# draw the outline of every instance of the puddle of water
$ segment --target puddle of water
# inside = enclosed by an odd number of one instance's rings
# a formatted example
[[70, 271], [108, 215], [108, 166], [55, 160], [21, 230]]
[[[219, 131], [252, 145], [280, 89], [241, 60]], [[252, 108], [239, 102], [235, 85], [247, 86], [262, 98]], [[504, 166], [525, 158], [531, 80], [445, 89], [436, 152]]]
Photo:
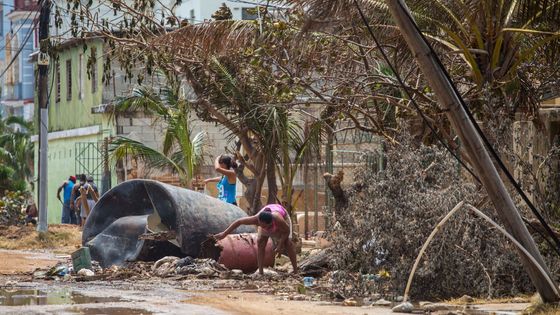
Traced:
[[101, 314], [106, 315], [150, 315], [154, 313], [143, 309], [137, 309], [121, 307], [93, 308], [92, 307], [80, 308], [76, 307], [64, 310], [61, 314], [72, 314], [95, 315]]
[[118, 302], [122, 299], [115, 297], [92, 297], [86, 296], [67, 290], [48, 291], [44, 290], [22, 289], [16, 289], [12, 290], [4, 289], [0, 289], [0, 306], [7, 306], [38, 305], [78, 304], [93, 303]]

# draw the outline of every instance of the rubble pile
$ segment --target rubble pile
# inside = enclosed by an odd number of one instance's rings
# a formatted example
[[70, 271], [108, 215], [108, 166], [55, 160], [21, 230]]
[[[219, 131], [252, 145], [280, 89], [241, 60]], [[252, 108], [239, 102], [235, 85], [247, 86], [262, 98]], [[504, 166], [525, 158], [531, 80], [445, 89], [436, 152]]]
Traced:
[[230, 271], [222, 265], [217, 263], [215, 260], [207, 258], [205, 259], [197, 259], [189, 257], [180, 258], [171, 256], [167, 256], [157, 261], [152, 268], [152, 274], [159, 277], [166, 277], [176, 275], [195, 275], [200, 278], [208, 278], [219, 277]]
[[[484, 192], [465, 178], [453, 157], [448, 153], [435, 147], [414, 146], [404, 138], [398, 148], [393, 148], [388, 152], [386, 169], [380, 172], [366, 165], [355, 171], [355, 181], [345, 192], [348, 201], [346, 207], [328, 214], [331, 222], [335, 222], [329, 232], [333, 244], [329, 264], [333, 270], [337, 270], [333, 277], [344, 296], [366, 296], [372, 293], [391, 295], [402, 294], [414, 261], [423, 243], [441, 218], [461, 201], [468, 202], [496, 219], [495, 211]], [[444, 298], [466, 294], [492, 297], [517, 294], [532, 291], [532, 286], [516, 255], [506, 240], [483, 222], [465, 211], [459, 211], [439, 232], [430, 245], [416, 274], [411, 293], [413, 298]], [[386, 271], [387, 281], [375, 281], [367, 275], [375, 275]]]

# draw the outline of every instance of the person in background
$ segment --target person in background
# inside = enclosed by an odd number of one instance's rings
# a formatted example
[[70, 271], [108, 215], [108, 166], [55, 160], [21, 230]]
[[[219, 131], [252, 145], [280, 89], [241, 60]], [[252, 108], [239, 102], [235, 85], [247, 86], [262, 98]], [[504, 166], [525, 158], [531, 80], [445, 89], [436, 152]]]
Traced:
[[[76, 182], [76, 177], [72, 175], [73, 176], [69, 176], [68, 180], [64, 181], [57, 191], [57, 198], [62, 204], [62, 213], [61, 224], [78, 224], [77, 218], [75, 213], [71, 207], [71, 197], [73, 188]], [[62, 200], [60, 194], [63, 189], [63, 198]]]
[[263, 265], [265, 254], [266, 245], [270, 237], [273, 241], [275, 254], [279, 255], [283, 254], [287, 254], [291, 262], [293, 269], [293, 273], [297, 273], [298, 269], [297, 264], [297, 260], [295, 247], [292, 241], [292, 227], [291, 220], [287, 211], [281, 204], [269, 204], [262, 208], [256, 215], [238, 219], [231, 224], [227, 229], [220, 233], [213, 235], [216, 240], [220, 240], [224, 238], [236, 229], [241, 225], [258, 225], [258, 239], [257, 241], [258, 249], [257, 253], [258, 271], [262, 276], [263, 272]]
[[31, 225], [35, 225], [37, 224], [37, 220], [38, 212], [36, 205], [33, 201], [30, 201], [27, 206], [25, 210], [26, 215], [24, 223], [27, 225], [29, 223], [33, 224]]
[[86, 184], [87, 179], [85, 174], [79, 174], [78, 177], [79, 183], [75, 184], [72, 190], [70, 204], [71, 208], [75, 213], [77, 217], [78, 225], [82, 225], [80, 213], [80, 207], [75, 206], [80, 198], [80, 187]]
[[79, 188], [80, 195], [77, 201], [76, 206], [80, 209], [81, 225], [82, 226], [84, 225], [86, 220], [99, 198], [97, 186], [94, 183], [92, 176], [88, 176], [85, 184], [81, 185]]
[[205, 184], [211, 182], [217, 182], [218, 194], [218, 199], [231, 204], [237, 205], [236, 196], [236, 178], [235, 169], [237, 168], [237, 164], [232, 156], [227, 154], [225, 154], [216, 158], [214, 166], [216, 171], [222, 174], [222, 176], [206, 179], [204, 181]]

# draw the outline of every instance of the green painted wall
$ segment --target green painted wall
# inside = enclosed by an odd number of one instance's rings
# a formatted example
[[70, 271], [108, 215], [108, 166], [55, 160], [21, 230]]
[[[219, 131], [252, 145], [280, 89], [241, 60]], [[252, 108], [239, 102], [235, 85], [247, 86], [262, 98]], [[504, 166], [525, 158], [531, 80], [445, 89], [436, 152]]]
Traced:
[[[58, 64], [60, 76], [60, 101], [56, 102], [57, 86], [57, 80], [55, 74], [54, 84], [50, 93], [49, 114], [49, 131], [54, 131], [65, 130], [101, 124], [101, 115], [91, 113], [91, 107], [101, 104], [102, 100], [102, 84], [103, 60], [102, 56], [103, 50], [103, 46], [101, 41], [92, 41], [88, 43], [88, 49], [84, 52], [82, 45], [69, 47], [60, 52], [58, 56]], [[88, 60], [92, 53], [92, 47], [95, 47], [97, 59], [96, 66], [97, 70], [96, 81], [97, 90], [92, 93], [92, 77], [88, 77], [87, 66]], [[71, 66], [72, 70], [71, 75], [71, 99], [68, 101], [68, 74], [67, 61], [71, 59]], [[82, 55], [82, 77], [81, 79], [79, 73], [80, 65], [80, 55]], [[83, 96], [81, 99], [79, 91], [80, 81], [82, 82]], [[54, 71], [54, 66], [50, 68]]]
[[[76, 174], [76, 143], [81, 142], [92, 142], [96, 143], [103, 140], [104, 138], [115, 134], [114, 128], [108, 115], [99, 115], [101, 122], [100, 133], [77, 137], [71, 137], [49, 140], [48, 149], [47, 196], [48, 224], [61, 223], [62, 206], [56, 197], [56, 193], [59, 186], [71, 175]], [[116, 171], [112, 168], [111, 173], [111, 180], [112, 186], [116, 186], [117, 180]], [[35, 156], [38, 156], [38, 144], [35, 147]], [[38, 175], [37, 159], [35, 162], [35, 171]], [[97, 184], [101, 190], [101, 183], [97, 182]], [[36, 190], [38, 185], [35, 185]]]
[[[56, 77], [50, 93], [49, 114], [49, 133], [66, 130], [95, 126], [99, 126], [99, 132], [95, 134], [54, 139], [49, 140], [48, 148], [47, 195], [48, 224], [61, 223], [62, 206], [56, 197], [57, 188], [70, 176], [77, 173], [76, 164], [76, 142], [92, 142], [97, 143], [105, 138], [116, 134], [113, 119], [107, 114], [91, 114], [91, 108], [101, 104], [103, 87], [101, 80], [103, 68], [102, 59], [102, 41], [88, 42], [88, 49], [84, 52], [82, 45], [68, 47], [59, 53], [60, 81], [60, 101], [56, 102]], [[98, 59], [97, 66], [97, 90], [93, 93], [91, 80], [87, 74], [87, 61], [91, 53], [91, 47], [96, 47]], [[68, 100], [67, 77], [67, 60], [71, 60], [72, 78], [72, 97]], [[79, 57], [82, 53], [82, 81], [83, 97], [80, 97], [79, 88]], [[112, 169], [112, 186], [116, 185], [117, 181], [116, 172]], [[35, 174], [38, 174], [38, 159], [35, 159]], [[35, 156], [38, 156], [38, 142], [35, 143]], [[35, 198], [37, 201], [37, 185], [35, 185]], [[97, 184], [101, 190], [101, 183], [97, 182]]]
[[[48, 214], [48, 223], [61, 223], [62, 204], [56, 198], [56, 192], [59, 186], [71, 175], [75, 175], [75, 158], [76, 154], [75, 149], [75, 143], [79, 141], [83, 142], [94, 141], [98, 140], [98, 134], [82, 137], [63, 138], [49, 141], [48, 154], [47, 204]], [[38, 149], [36, 149], [36, 154], [38, 154]], [[37, 171], [37, 162], [35, 168]]]

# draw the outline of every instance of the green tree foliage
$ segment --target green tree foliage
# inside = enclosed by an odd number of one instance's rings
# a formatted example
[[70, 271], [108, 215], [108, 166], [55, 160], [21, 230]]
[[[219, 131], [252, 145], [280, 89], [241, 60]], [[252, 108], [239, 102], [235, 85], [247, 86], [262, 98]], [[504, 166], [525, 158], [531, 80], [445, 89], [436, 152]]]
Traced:
[[12, 190], [27, 191], [29, 182], [30, 184], [32, 179], [33, 156], [34, 152], [32, 143], [30, 137], [32, 131], [32, 127], [30, 123], [26, 122], [20, 117], [11, 116], [6, 118], [0, 117], [0, 196], [6, 190]]
[[179, 81], [170, 76], [166, 76], [167, 85], [158, 91], [153, 88], [142, 86], [137, 87], [130, 96], [119, 99], [114, 109], [118, 113], [141, 110], [155, 116], [165, 125], [165, 129], [162, 152], [146, 146], [140, 142], [124, 137], [120, 137], [112, 141], [112, 146], [111, 150], [114, 158], [118, 159], [127, 158], [128, 155], [139, 158], [147, 163], [148, 168], [165, 169], [178, 173], [182, 185], [188, 186], [196, 173], [203, 160], [203, 155], [206, 139], [206, 132], [200, 132], [193, 135], [191, 128], [190, 105], [181, 89]]

